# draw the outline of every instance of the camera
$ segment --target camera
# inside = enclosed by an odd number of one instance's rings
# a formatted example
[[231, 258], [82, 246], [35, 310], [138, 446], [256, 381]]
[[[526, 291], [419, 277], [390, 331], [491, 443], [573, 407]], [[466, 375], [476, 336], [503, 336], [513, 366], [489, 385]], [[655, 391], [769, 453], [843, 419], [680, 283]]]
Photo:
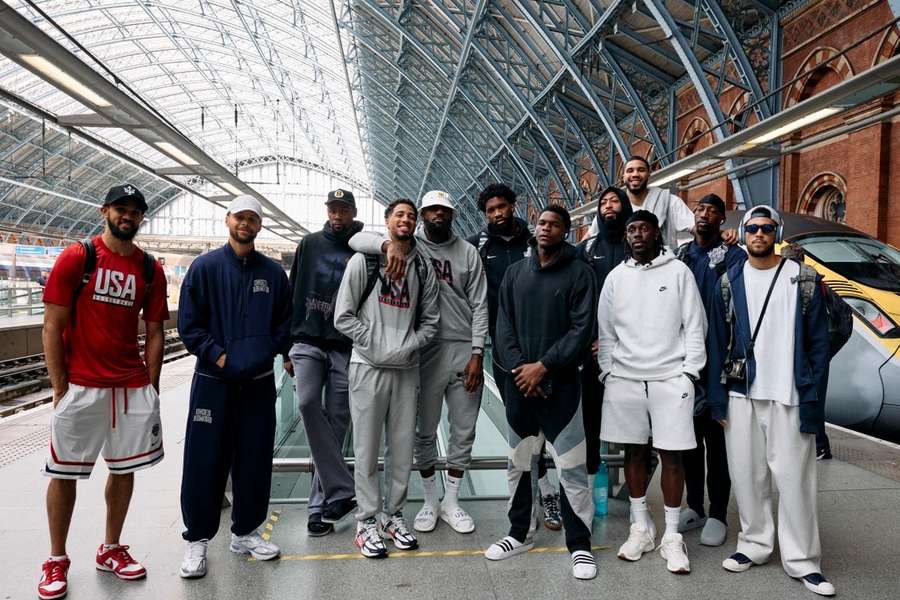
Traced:
[[746, 358], [729, 358], [725, 363], [723, 368], [722, 379], [722, 384], [745, 384], [747, 379], [746, 364]]

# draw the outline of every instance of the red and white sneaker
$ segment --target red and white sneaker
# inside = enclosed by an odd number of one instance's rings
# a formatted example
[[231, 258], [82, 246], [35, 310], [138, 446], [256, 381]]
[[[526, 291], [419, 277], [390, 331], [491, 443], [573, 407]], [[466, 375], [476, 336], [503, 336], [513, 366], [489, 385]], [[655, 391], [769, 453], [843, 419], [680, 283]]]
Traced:
[[128, 580], [140, 579], [146, 576], [146, 571], [144, 567], [132, 557], [128, 551], [129, 546], [125, 545], [117, 545], [104, 550], [104, 546], [102, 543], [98, 549], [96, 557], [96, 567], [98, 570], [111, 572], [121, 579]]
[[67, 573], [70, 566], [70, 561], [67, 557], [61, 560], [55, 560], [49, 559], [42, 564], [42, 576], [37, 589], [39, 598], [43, 600], [53, 600], [65, 597], [67, 593]]

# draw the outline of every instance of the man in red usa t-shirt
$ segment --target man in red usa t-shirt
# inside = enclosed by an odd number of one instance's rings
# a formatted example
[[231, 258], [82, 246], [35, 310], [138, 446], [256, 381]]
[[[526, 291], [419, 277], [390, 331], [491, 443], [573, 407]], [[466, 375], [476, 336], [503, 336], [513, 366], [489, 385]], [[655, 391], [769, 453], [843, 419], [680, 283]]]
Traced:
[[[166, 278], [160, 265], [133, 243], [148, 206], [139, 189], [127, 184], [111, 188], [100, 211], [106, 221], [103, 233], [89, 240], [92, 251], [81, 243], [72, 244], [57, 258], [44, 291], [45, 310], [43, 336], [45, 358], [53, 391], [54, 412], [52, 417], [50, 447], [43, 471], [49, 478], [47, 506], [52, 556], [44, 564], [37, 594], [44, 600], [60, 599], [67, 594], [67, 573], [70, 562], [66, 554], [66, 540], [76, 497], [76, 480], [88, 478], [101, 449], [109, 471], [106, 489], [107, 514], [105, 539], [96, 554], [96, 568], [127, 580], [145, 577], [146, 571], [119, 541], [133, 489], [134, 472], [160, 462], [163, 452], [158, 392], [164, 342], [163, 322], [169, 317], [166, 301]], [[146, 323], [146, 341], [142, 360], [137, 339], [139, 314]]]

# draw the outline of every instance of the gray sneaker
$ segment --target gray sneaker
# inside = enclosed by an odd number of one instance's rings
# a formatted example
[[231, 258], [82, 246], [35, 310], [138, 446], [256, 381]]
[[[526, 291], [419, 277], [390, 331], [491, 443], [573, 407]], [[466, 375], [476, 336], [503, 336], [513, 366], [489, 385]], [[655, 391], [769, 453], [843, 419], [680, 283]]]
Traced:
[[200, 578], [205, 576], [207, 572], [207, 558], [208, 540], [204, 539], [202, 540], [187, 543], [182, 563], [180, 569], [180, 576], [183, 578]]
[[258, 560], [265, 561], [277, 558], [280, 554], [280, 548], [272, 542], [263, 539], [258, 532], [254, 531], [249, 534], [241, 536], [232, 534], [230, 546], [230, 551], [240, 554], [249, 554], [254, 558]]

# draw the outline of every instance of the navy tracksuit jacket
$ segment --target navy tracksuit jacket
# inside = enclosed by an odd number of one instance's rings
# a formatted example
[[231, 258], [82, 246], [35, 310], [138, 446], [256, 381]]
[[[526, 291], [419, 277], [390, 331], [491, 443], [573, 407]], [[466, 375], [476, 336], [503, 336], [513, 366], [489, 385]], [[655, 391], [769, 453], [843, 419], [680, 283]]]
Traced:
[[[181, 501], [185, 530], [182, 536], [189, 541], [212, 538], [218, 530], [221, 504], [228, 475], [232, 476], [233, 489], [232, 532], [240, 536], [251, 532], [267, 519], [275, 428], [275, 393], [273, 361], [277, 354], [287, 356], [290, 345], [291, 297], [287, 276], [281, 266], [256, 251], [240, 259], [228, 244], [194, 260], [183, 282], [179, 302], [178, 329], [185, 347], [197, 357], [187, 421]], [[223, 354], [227, 355], [224, 368], [219, 368], [215, 362]]]

